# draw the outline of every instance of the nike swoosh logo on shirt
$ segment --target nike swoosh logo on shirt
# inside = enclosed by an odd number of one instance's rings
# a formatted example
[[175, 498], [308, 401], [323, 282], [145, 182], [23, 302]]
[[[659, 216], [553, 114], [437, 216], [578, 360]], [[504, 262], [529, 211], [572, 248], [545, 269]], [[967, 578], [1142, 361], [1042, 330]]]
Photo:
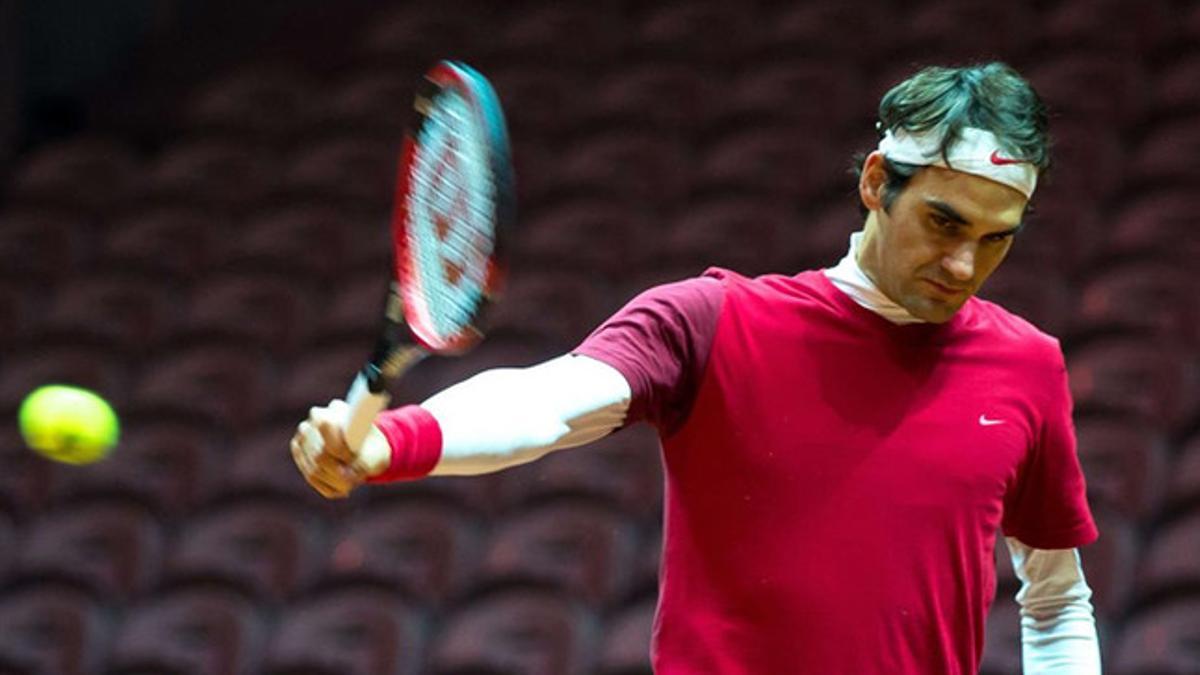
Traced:
[[985, 414], [981, 414], [978, 421], [981, 426], [991, 426], [998, 425], [1006, 423], [1004, 420], [996, 419], [991, 419], [987, 418]]
[[1018, 164], [1025, 163], [1025, 160], [1003, 157], [1000, 155], [998, 151], [993, 151], [990, 157], [991, 163], [998, 166]]

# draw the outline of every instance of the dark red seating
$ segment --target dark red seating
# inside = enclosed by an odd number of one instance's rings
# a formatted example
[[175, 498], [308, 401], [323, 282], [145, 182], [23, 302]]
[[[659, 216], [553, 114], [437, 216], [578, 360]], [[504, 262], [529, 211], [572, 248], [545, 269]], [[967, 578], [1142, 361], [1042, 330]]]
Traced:
[[204, 210], [214, 219], [228, 218], [231, 214], [244, 213], [277, 189], [280, 175], [277, 156], [268, 149], [229, 139], [185, 140], [171, 146], [154, 161], [144, 181], [140, 184], [144, 191], [141, 198], [149, 203], [160, 205], [183, 206]]
[[1002, 596], [998, 595], [988, 616], [985, 628], [985, 646], [980, 667], [980, 675], [1022, 675], [1020, 644], [1021, 640], [1019, 606], [1012, 596]]
[[147, 509], [129, 503], [113, 502], [84, 502], [41, 516], [27, 526], [20, 549], [17, 575], [31, 579], [64, 579], [84, 585], [99, 597], [115, 600], [126, 600], [143, 595], [153, 589], [159, 578], [163, 557], [164, 539], [160, 524]]
[[131, 408], [141, 413], [164, 415], [191, 420], [201, 420], [217, 424], [227, 429], [246, 429], [257, 423], [263, 413], [271, 408], [271, 389], [262, 353], [254, 349], [215, 342], [183, 347], [146, 363], [133, 392]]
[[610, 605], [620, 600], [631, 582], [631, 570], [637, 549], [637, 540], [631, 524], [614, 511], [581, 501], [558, 501], [512, 514], [496, 526], [491, 536], [478, 581], [483, 584], [513, 580], [548, 583], [596, 605]]
[[168, 282], [198, 278], [217, 262], [221, 245], [235, 228], [236, 224], [219, 215], [196, 208], [170, 207], [148, 208], [115, 219], [100, 246], [100, 264], [107, 269], [158, 276]]
[[1143, 596], [1158, 593], [1170, 592], [1174, 593], [1181, 589], [1193, 588], [1200, 583], [1200, 571], [1194, 562], [1200, 558], [1200, 510], [1193, 509], [1155, 528], [1143, 549], [1135, 584], [1137, 593]]
[[1187, 349], [1171, 342], [1148, 343], [1144, 340], [1116, 338], [1090, 343], [1071, 352], [1067, 357], [1071, 388], [1077, 407], [1130, 414], [1150, 423], [1172, 428], [1185, 423], [1193, 416], [1200, 391], [1196, 362]]
[[113, 643], [109, 667], [119, 672], [162, 672], [204, 675], [248, 675], [259, 672], [266, 632], [263, 619], [254, 606], [236, 593], [224, 589], [196, 586], [179, 588], [158, 594], [146, 602], [129, 608]]
[[599, 674], [604, 675], [652, 675], [650, 659], [650, 643], [656, 605], [654, 597], [622, 609], [607, 624], [599, 662]]
[[1149, 518], [1156, 514], [1164, 495], [1162, 487], [1168, 477], [1170, 456], [1168, 440], [1162, 431], [1151, 426], [1105, 417], [1086, 417], [1076, 418], [1078, 452], [1087, 480], [1088, 488], [1093, 504], [1097, 501], [1107, 504], [1134, 518]]
[[60, 286], [48, 302], [45, 317], [36, 330], [39, 340], [74, 340], [82, 343], [95, 342], [120, 350], [141, 354], [158, 346], [172, 331], [178, 322], [177, 307], [179, 300], [169, 289], [140, 275], [124, 275], [117, 273], [103, 273], [74, 277], [71, 283]]
[[1083, 283], [1072, 328], [1077, 332], [1092, 333], [1125, 331], [1160, 339], [1180, 338], [1195, 344], [1200, 340], [1200, 304], [1196, 301], [1199, 284], [1183, 265], [1172, 265], [1159, 260], [1145, 259], [1098, 269]]
[[75, 469], [58, 470], [54, 491], [56, 501], [77, 501], [82, 499], [115, 498], [133, 499], [162, 514], [180, 516], [199, 506], [208, 498], [215, 484], [228, 480], [217, 439], [208, 426], [153, 422], [146, 420], [126, 424], [120, 441], [107, 461]]
[[17, 675], [51, 673], [66, 675], [86, 675], [101, 671], [110, 647], [112, 621], [88, 595], [74, 587], [50, 583], [16, 587], [0, 596], [0, 668]]
[[442, 606], [454, 600], [475, 577], [484, 545], [481, 525], [477, 518], [447, 500], [407, 497], [377, 503], [361, 515], [347, 521], [331, 542], [323, 579], [328, 582], [363, 580], [385, 584], [427, 605]]
[[315, 285], [278, 273], [237, 273], [210, 277], [204, 284], [193, 289], [184, 311], [181, 330], [191, 338], [199, 337], [258, 347], [280, 356], [294, 353], [304, 342], [314, 322], [313, 295]]
[[372, 138], [360, 134], [313, 140], [300, 146], [288, 156], [285, 169], [281, 174], [281, 188], [288, 197], [295, 200], [315, 201], [365, 212], [389, 213], [399, 155], [396, 137]]
[[601, 199], [611, 199], [645, 212], [662, 212], [680, 202], [688, 183], [688, 164], [683, 147], [667, 138], [647, 132], [634, 132], [618, 130], [571, 139], [557, 166], [561, 189], [589, 194]]
[[450, 615], [431, 647], [430, 673], [438, 675], [455, 675], [472, 673], [536, 675], [584, 675], [591, 671], [598, 639], [596, 618], [583, 607], [559, 595], [543, 591], [513, 589], [476, 600]]
[[324, 672], [363, 675], [386, 673], [397, 675], [419, 675], [422, 658], [425, 627], [418, 612], [406, 605], [399, 595], [364, 586], [340, 589], [308, 598], [285, 608], [268, 646], [263, 671], [274, 675]]
[[84, 136], [61, 141], [37, 149], [18, 167], [7, 191], [10, 204], [34, 206], [66, 207], [95, 215], [109, 213], [128, 199], [133, 187], [141, 180], [142, 161], [133, 150], [118, 140], [105, 138], [91, 138]]
[[183, 113], [185, 130], [190, 133], [246, 139], [256, 143], [266, 141], [279, 145], [293, 141], [313, 118], [322, 95], [301, 74], [291, 69], [250, 65], [203, 85], [191, 97]]
[[1166, 602], [1148, 607], [1130, 617], [1117, 641], [1106, 670], [1116, 675], [1183, 675], [1195, 672], [1196, 662], [1195, 645], [1200, 636], [1200, 600], [1194, 595], [1178, 597]]
[[218, 580], [246, 590], [258, 599], [277, 601], [292, 597], [314, 580], [321, 564], [323, 523], [308, 510], [284, 503], [260, 500], [240, 503], [203, 512], [181, 529], [170, 550], [167, 574], [172, 579]]
[[65, 277], [90, 267], [95, 258], [94, 224], [85, 214], [59, 208], [31, 207], [26, 209], [12, 209], [0, 211], [0, 277], [39, 282]]

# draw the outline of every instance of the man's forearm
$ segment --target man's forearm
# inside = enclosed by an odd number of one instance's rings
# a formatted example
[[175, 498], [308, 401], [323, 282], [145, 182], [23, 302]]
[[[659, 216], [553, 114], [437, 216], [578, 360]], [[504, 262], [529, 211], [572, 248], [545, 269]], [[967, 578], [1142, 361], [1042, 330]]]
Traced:
[[1092, 593], [1085, 580], [1077, 551], [1073, 549], [1050, 550], [1034, 549], [1013, 538], [1008, 538], [1007, 542], [1012, 556], [1013, 565], [1022, 586], [1015, 599], [1020, 603], [1023, 671], [1027, 675], [1098, 675], [1101, 671], [1100, 653], [1091, 599]]
[[529, 368], [489, 370], [436, 394], [421, 404], [438, 422], [442, 435], [442, 453], [432, 475], [457, 475], [486, 473], [534, 460], [554, 450], [580, 445], [605, 436], [623, 423], [630, 402], [630, 388], [622, 375], [612, 367], [588, 357], [566, 355]]

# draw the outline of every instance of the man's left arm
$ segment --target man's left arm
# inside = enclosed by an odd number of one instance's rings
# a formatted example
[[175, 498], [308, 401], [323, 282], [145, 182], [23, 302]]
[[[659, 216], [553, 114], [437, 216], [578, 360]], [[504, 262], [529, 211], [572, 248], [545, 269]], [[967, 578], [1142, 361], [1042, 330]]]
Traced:
[[1022, 585], [1015, 598], [1020, 605], [1023, 672], [1027, 675], [1099, 675], [1101, 671], [1100, 651], [1091, 600], [1092, 592], [1086, 582], [1077, 549], [1035, 549], [1012, 537], [1006, 537], [1014, 569]]

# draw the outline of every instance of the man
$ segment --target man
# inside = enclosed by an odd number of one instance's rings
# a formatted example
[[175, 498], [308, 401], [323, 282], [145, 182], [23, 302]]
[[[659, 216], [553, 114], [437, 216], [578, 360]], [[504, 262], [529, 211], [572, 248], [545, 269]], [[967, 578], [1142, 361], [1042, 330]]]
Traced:
[[490, 370], [415, 405], [384, 413], [359, 452], [346, 448], [340, 429], [345, 403], [314, 409], [291, 443], [293, 457], [311, 485], [328, 498], [344, 496], [358, 484], [442, 474], [476, 474], [514, 466], [645, 419], [660, 430], [666, 474], [663, 564], [652, 651], [656, 673], [805, 674], [976, 673], [983, 648], [984, 624], [995, 591], [994, 548], [998, 531], [1005, 533], [1019, 577], [1026, 673], [1099, 673], [1099, 655], [1090, 597], [1075, 548], [1096, 538], [1076, 452], [1064, 363], [1058, 341], [975, 294], [1009, 251], [1048, 157], [1045, 108], [1028, 84], [1005, 64], [967, 67], [925, 69], [890, 90], [880, 103], [881, 144], [860, 163], [859, 195], [867, 217], [843, 261], [829, 269], [751, 279], [723, 270], [649, 290], [628, 304], [569, 354], [531, 368]]

